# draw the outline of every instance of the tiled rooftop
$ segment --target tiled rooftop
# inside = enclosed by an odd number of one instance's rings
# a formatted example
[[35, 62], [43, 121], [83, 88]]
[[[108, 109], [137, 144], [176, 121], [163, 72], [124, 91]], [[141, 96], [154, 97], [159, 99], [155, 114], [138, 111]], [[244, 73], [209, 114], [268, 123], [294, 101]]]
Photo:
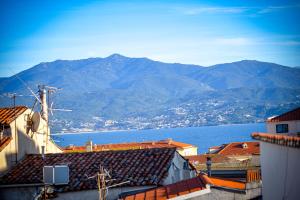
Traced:
[[[226, 145], [219, 151], [218, 150], [217, 154], [229, 156], [230, 155], [238, 155], [236, 156], [243, 155], [259, 155], [260, 153], [260, 151], [259, 142], [234, 142]], [[242, 146], [245, 145], [244, 147]]]
[[227, 162], [231, 159], [223, 155], [215, 154], [200, 154], [202, 155], [190, 156], [185, 156], [185, 158], [189, 160], [191, 163], [196, 164], [206, 164], [207, 157], [210, 157], [212, 161], [212, 163], [220, 163]]
[[240, 182], [238, 181], [228, 180], [220, 178], [212, 177], [208, 177], [210, 183], [214, 186], [228, 188], [232, 189], [245, 190], [246, 188], [246, 183]]
[[27, 110], [27, 107], [23, 106], [16, 106], [15, 108], [11, 107], [12, 108], [0, 108], [0, 124], [4, 125], [8, 125], [12, 122], [21, 114], [26, 110]]
[[[167, 148], [174, 147], [178, 149], [182, 149], [186, 148], [193, 147], [193, 145], [175, 141], [171, 139], [167, 139], [167, 140], [154, 141], [142, 142], [123, 143], [115, 144], [93, 145], [93, 151], [100, 151], [117, 150], [121, 150], [140, 149], [161, 148]], [[86, 151], [86, 147], [84, 146], [69, 146], [64, 149], [64, 152], [82, 152]]]
[[278, 134], [262, 133], [254, 132], [256, 133], [252, 133], [252, 138], [262, 141], [276, 144], [284, 146], [299, 148], [300, 148], [300, 137], [296, 136], [291, 136]]
[[169, 199], [173, 198], [199, 191], [206, 189], [206, 184], [204, 180], [201, 176], [201, 175], [194, 178], [185, 180], [172, 184], [160, 187], [135, 194], [126, 196], [127, 197], [123, 197], [123, 200], [160, 200]]
[[161, 185], [163, 181], [167, 176], [169, 167], [176, 152], [176, 148], [154, 148], [152, 149], [133, 150], [121, 151], [89, 152], [81, 153], [69, 153], [47, 154], [45, 156], [45, 160], [42, 159], [41, 155], [29, 155], [4, 176], [0, 180], [1, 185], [21, 184], [42, 183], [43, 181], [43, 174], [42, 170], [44, 165], [51, 165], [68, 164], [70, 171], [70, 180], [69, 184], [60, 188], [61, 191], [72, 191], [90, 189], [97, 189], [96, 179], [87, 179], [87, 177], [94, 176], [99, 170], [99, 166], [101, 165], [110, 172], [110, 174], [114, 180], [107, 184], [111, 185], [129, 180], [128, 186]]
[[300, 107], [298, 108], [297, 108], [288, 112], [282, 114], [278, 116], [272, 117], [267, 120], [267, 122], [276, 122], [287, 121], [300, 120]]
[[0, 152], [9, 144], [12, 139], [11, 137], [7, 136], [3, 136], [0, 140]]

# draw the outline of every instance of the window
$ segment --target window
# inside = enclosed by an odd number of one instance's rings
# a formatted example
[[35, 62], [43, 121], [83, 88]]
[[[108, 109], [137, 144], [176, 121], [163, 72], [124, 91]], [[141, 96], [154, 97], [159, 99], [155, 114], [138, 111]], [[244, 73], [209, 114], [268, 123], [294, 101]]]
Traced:
[[189, 170], [189, 163], [187, 161], [183, 163], [183, 169], [185, 170]]
[[276, 133], [288, 133], [288, 124], [277, 124], [276, 127]]

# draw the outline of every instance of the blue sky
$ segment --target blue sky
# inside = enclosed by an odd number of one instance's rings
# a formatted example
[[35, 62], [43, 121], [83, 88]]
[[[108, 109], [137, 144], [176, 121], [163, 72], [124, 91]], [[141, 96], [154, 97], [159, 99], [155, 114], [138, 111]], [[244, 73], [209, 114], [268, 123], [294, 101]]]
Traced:
[[291, 66], [300, 66], [300, 27], [297, 23], [297, 19], [300, 19], [300, 1], [248, 1], [244, 0], [218, 1], [117, 1], [52, 0], [34, 1], [0, 0], [0, 7], [0, 76], [8, 76], [33, 66], [41, 62], [52, 61], [58, 59], [78, 59], [92, 57], [106, 57], [113, 53], [117, 53], [131, 57], [145, 57], [166, 62], [173, 62], [197, 64], [204, 66], [247, 59], [266, 61]]

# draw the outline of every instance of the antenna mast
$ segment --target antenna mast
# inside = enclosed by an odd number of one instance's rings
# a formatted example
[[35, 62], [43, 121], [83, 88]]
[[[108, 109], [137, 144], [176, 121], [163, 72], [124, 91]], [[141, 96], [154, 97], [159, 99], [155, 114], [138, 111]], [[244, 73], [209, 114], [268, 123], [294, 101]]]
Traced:
[[48, 108], [47, 101], [46, 92], [47, 94], [45, 87], [45, 85], [40, 85], [38, 86], [39, 90], [39, 93], [41, 101], [41, 116], [48, 124]]

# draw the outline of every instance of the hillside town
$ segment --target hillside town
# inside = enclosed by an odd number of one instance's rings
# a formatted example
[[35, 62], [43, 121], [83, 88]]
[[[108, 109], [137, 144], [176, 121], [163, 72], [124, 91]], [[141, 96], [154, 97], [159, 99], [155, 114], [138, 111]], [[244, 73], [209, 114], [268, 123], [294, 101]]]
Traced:
[[58, 200], [69, 199], [75, 200], [86, 199], [105, 199], [110, 200], [117, 199], [130, 200], [145, 199], [149, 200], [164, 199], [268, 199], [297, 199], [300, 195], [298, 187], [300, 183], [300, 177], [298, 173], [300, 166], [300, 108], [268, 118], [265, 122], [267, 133], [254, 132], [250, 135], [255, 141], [242, 142], [238, 141], [210, 147], [205, 154], [197, 154], [197, 146], [174, 140], [170, 138], [163, 140], [113, 144], [93, 144], [93, 141], [87, 141], [84, 146], [71, 145], [64, 147], [58, 146], [51, 138], [51, 131], [48, 124], [48, 111], [45, 88], [40, 86], [39, 97], [41, 104], [40, 111], [35, 111], [30, 108], [23, 106], [0, 108], [0, 123], [1, 127], [0, 144], [0, 199], [15, 200], [19, 199], [30, 200], [54, 199]]

